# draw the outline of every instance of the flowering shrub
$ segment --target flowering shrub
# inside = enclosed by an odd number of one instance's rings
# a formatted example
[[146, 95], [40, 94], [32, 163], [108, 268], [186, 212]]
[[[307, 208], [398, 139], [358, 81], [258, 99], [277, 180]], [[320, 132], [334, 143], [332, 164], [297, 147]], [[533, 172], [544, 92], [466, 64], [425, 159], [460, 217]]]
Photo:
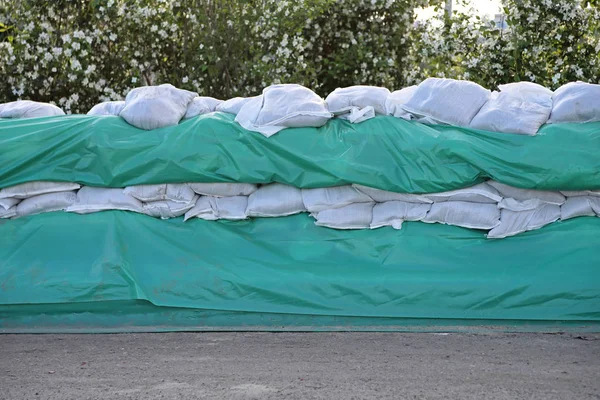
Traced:
[[23, 0], [0, 7], [0, 75], [7, 77], [0, 82], [0, 103], [20, 98], [54, 102], [68, 112], [86, 112], [99, 101], [122, 99], [132, 87], [149, 84], [168, 83], [206, 95], [225, 98], [258, 94], [266, 85], [282, 82], [296, 82], [317, 90], [323, 95], [339, 86], [362, 83], [397, 86], [402, 83], [401, 61], [408, 49], [407, 35], [412, 23], [414, 7], [427, 4], [429, 0], [218, 0]]
[[473, 18], [467, 13], [454, 13], [450, 19], [441, 14], [437, 20], [418, 26], [411, 32], [413, 45], [408, 62], [416, 66], [408, 75], [408, 83], [418, 82], [429, 76], [434, 76], [472, 80], [488, 88], [494, 88], [499, 84], [523, 80], [532, 81], [551, 88], [555, 88], [567, 82], [578, 80], [600, 83], [600, 5], [596, 2], [573, 0], [504, 0], [504, 11], [509, 28], [504, 30], [497, 28], [492, 22]]
[[463, 12], [424, 24], [414, 24], [414, 8], [443, 2], [439, 0], [38, 0], [0, 1], [0, 103], [22, 98], [55, 103], [68, 112], [86, 112], [99, 101], [122, 99], [131, 88], [148, 84], [171, 83], [178, 87], [221, 98], [255, 95], [270, 84], [284, 82], [301, 83], [324, 96], [336, 88], [356, 84], [371, 84], [396, 89], [432, 76], [470, 79], [490, 88], [502, 83], [517, 80], [531, 80], [553, 88], [571, 80], [598, 81], [600, 77], [600, 17], [597, 1], [567, 0], [506, 0], [505, 10], [511, 29], [503, 30]]

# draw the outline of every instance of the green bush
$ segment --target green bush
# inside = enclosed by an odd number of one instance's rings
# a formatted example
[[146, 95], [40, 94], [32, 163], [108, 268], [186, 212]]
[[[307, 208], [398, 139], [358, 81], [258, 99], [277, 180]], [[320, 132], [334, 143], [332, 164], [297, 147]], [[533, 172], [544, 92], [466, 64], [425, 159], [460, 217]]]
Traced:
[[416, 83], [429, 76], [470, 79], [492, 89], [502, 83], [518, 80], [531, 80], [553, 88], [571, 80], [600, 81], [600, 15], [597, 2], [573, 0], [505, 0], [505, 7], [510, 29], [501, 31], [485, 20], [477, 19], [466, 13], [456, 13], [451, 17], [442, 16], [425, 24], [414, 24], [414, 8], [433, 4], [442, 4], [441, 0], [45, 0], [0, 1], [0, 103], [22, 98], [55, 103], [68, 112], [86, 112], [99, 101], [122, 99], [131, 88], [143, 85], [165, 83], [219, 98], [256, 95], [266, 86], [276, 83], [301, 83], [324, 96], [336, 88], [357, 84], [384, 86], [393, 89]]
[[471, 80], [492, 89], [500, 84], [518, 81], [532, 81], [554, 89], [567, 82], [579, 80], [596, 83], [600, 82], [600, 8], [597, 2], [574, 0], [504, 0], [504, 14], [509, 25], [508, 29], [498, 29], [492, 22], [472, 17], [471, 13], [456, 13], [450, 18], [440, 14], [438, 18], [411, 31], [413, 45], [407, 62], [415, 65], [408, 78], [408, 83], [416, 83], [427, 77], [432, 76]]
[[206, 95], [225, 98], [258, 94], [267, 85], [283, 82], [300, 83], [324, 95], [339, 86], [363, 83], [398, 87], [403, 84], [403, 58], [409, 47], [406, 39], [413, 20], [413, 8], [427, 4], [427, 0], [302, 0], [180, 0], [22, 0], [5, 6], [0, 18], [6, 28], [0, 43], [0, 75], [6, 77], [0, 84], [0, 103], [20, 98], [56, 103], [68, 112], [86, 112], [99, 101], [122, 99], [131, 88], [142, 85], [168, 83]]

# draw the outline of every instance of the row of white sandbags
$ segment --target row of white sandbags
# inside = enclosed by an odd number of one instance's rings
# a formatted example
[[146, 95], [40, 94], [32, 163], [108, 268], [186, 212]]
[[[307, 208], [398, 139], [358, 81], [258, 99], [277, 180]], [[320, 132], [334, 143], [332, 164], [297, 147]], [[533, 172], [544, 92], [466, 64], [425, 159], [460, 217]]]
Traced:
[[[429, 78], [418, 85], [391, 92], [385, 88], [366, 86], [356, 86], [337, 89], [324, 100], [309, 89], [299, 85], [287, 84], [269, 86], [258, 96], [247, 98], [236, 98], [224, 101], [177, 88], [168, 84], [135, 88], [128, 93], [125, 100], [101, 103], [93, 107], [87, 114], [94, 115], [119, 115], [132, 125], [147, 130], [178, 124], [181, 120], [216, 111], [236, 114], [236, 121], [246, 129], [259, 132], [268, 137], [288, 127], [321, 127], [333, 116], [358, 123], [378, 115], [386, 115], [433, 124], [439, 123], [492, 131], [534, 135], [544, 123], [581, 122], [600, 121], [600, 85], [577, 82], [567, 83], [554, 92], [530, 81], [499, 85], [500, 92], [492, 92], [472, 82], [437, 78]], [[16, 118], [63, 115], [62, 110], [53, 105], [28, 101], [18, 101], [0, 105], [0, 118]]]
[[[332, 117], [344, 118], [353, 123], [358, 123], [378, 115], [387, 115], [432, 124], [440, 123], [498, 132], [534, 135], [542, 125], [548, 123], [600, 121], [600, 85], [577, 82], [566, 84], [554, 92], [537, 84], [529, 82], [519, 82], [499, 86], [500, 91], [490, 91], [473, 82], [448, 79], [430, 78], [420, 84], [390, 93], [386, 88], [367, 86], [356, 86], [337, 89], [324, 100], [309, 89], [299, 85], [287, 84], [268, 86], [260, 96], [248, 98], [234, 98], [224, 102], [210, 97], [194, 97], [194, 93], [177, 89], [170, 85], [133, 89], [124, 102], [113, 102], [96, 105], [89, 114], [109, 114], [120, 115], [133, 125], [145, 129], [149, 129], [176, 124], [180, 120], [215, 111], [228, 112], [236, 115], [236, 121], [246, 129], [259, 132], [268, 137], [286, 128], [293, 127], [321, 127]], [[166, 109], [171, 119], [166, 119]]]
[[308, 212], [315, 218], [317, 225], [340, 229], [373, 229], [389, 225], [399, 230], [403, 221], [420, 221], [428, 223], [439, 223], [489, 231], [488, 238], [501, 238], [539, 228], [560, 219], [564, 220], [580, 216], [600, 215], [600, 191], [558, 192], [527, 190], [512, 187], [491, 181], [455, 191], [417, 195], [389, 192], [358, 185], [311, 189], [301, 189], [277, 183], [261, 186], [239, 183], [197, 183], [130, 186], [124, 189], [84, 187], [74, 183], [48, 182], [33, 182], [6, 188], [0, 191], [0, 218], [18, 217], [62, 210], [83, 214], [109, 210], [126, 210], [166, 219], [185, 215], [185, 220], [196, 217], [208, 220], [240, 220], [252, 217], [276, 217]]

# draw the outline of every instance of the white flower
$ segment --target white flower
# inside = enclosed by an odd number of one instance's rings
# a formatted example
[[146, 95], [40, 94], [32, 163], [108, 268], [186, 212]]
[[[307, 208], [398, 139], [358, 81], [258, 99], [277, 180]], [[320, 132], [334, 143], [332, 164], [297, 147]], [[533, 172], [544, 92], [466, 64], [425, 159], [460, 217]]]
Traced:
[[189, 80], [188, 76], [186, 76], [182, 78], [182, 83], [187, 83]]
[[562, 74], [558, 73], [556, 74], [552, 77], [552, 81], [555, 85], [560, 81], [561, 75]]
[[117, 39], [117, 35], [113, 33], [111, 33], [109, 37], [109, 38], [111, 41], [115, 41]]
[[132, 77], [131, 80], [132, 83], [136, 83], [137, 81], [137, 77]]
[[65, 34], [61, 36], [61, 40], [62, 39], [64, 43], [69, 43], [71, 42], [71, 38], [69, 34]]

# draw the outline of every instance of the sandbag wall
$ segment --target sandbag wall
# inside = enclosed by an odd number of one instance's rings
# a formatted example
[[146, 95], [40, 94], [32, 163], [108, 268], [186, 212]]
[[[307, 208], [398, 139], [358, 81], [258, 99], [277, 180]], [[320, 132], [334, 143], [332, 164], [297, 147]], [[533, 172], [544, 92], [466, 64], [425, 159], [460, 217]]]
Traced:
[[486, 231], [488, 238], [502, 238], [542, 227], [556, 221], [582, 216], [600, 216], [600, 191], [578, 191], [552, 192], [520, 189], [489, 180], [469, 188], [438, 193], [424, 194], [397, 193], [356, 185], [309, 189], [301, 189], [278, 183], [259, 186], [254, 184], [236, 183], [201, 183], [142, 185], [123, 188], [100, 188], [60, 182], [32, 182], [0, 189], [0, 218], [16, 218], [48, 212], [63, 211], [85, 214], [109, 210], [120, 210], [140, 213], [164, 219], [184, 216], [184, 221], [194, 218], [209, 220], [241, 220], [260, 217], [280, 217], [307, 212], [315, 219], [316, 225], [336, 229], [372, 229], [389, 226], [400, 230], [404, 221], [421, 221], [427, 223], [439, 223]]
[[[570, 82], [553, 91], [532, 82], [518, 82], [501, 85], [493, 92], [473, 82], [438, 78], [428, 78], [420, 84], [391, 92], [386, 87], [358, 86], [337, 89], [324, 99], [309, 89], [295, 84], [270, 85], [258, 96], [247, 98], [236, 98], [224, 101], [176, 88], [169, 84], [135, 88], [128, 93], [124, 101], [112, 101], [98, 104], [89, 111], [88, 115], [118, 115], [135, 127], [146, 130], [176, 125], [181, 121], [215, 111], [234, 114], [238, 123], [246, 129], [269, 137], [287, 128], [298, 127], [321, 127], [334, 117], [359, 123], [379, 115], [387, 115], [428, 124], [442, 124], [505, 133], [535, 135], [543, 124], [600, 122], [600, 85], [581, 82]], [[25, 101], [0, 104], [0, 118], [21, 118], [60, 115], [65, 113], [54, 105]]]

